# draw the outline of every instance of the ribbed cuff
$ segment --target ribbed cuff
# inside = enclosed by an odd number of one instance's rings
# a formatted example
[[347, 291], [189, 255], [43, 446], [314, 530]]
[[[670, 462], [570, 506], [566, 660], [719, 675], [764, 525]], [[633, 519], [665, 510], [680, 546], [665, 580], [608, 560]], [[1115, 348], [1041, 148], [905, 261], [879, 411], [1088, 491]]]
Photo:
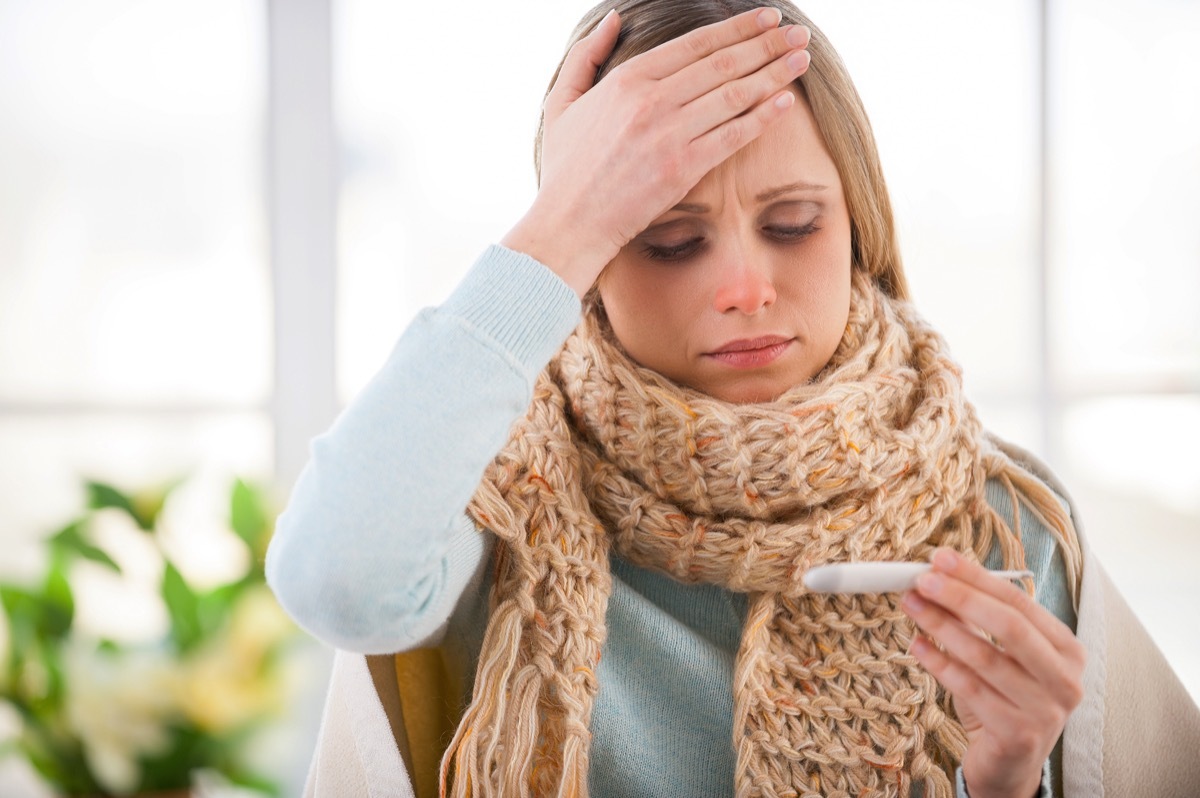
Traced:
[[[1037, 794], [1032, 798], [1053, 798], [1053, 792], [1051, 784], [1050, 762], [1048, 759], [1043, 765], [1041, 782]], [[956, 773], [956, 791], [958, 798], [970, 798], [965, 781], [962, 767], [958, 766]]]
[[580, 322], [582, 304], [573, 289], [547, 267], [531, 257], [499, 245], [491, 245], [479, 258], [460, 284], [440, 308], [440, 312], [456, 316], [506, 350], [532, 374], [539, 372]]

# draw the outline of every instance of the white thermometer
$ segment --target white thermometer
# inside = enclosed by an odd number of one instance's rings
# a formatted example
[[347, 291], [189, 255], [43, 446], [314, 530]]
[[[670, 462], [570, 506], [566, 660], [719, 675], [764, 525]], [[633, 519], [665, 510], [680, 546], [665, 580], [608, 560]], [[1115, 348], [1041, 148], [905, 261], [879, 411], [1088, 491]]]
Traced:
[[[873, 593], [900, 592], [913, 588], [917, 578], [931, 569], [932, 564], [915, 562], [853, 562], [818, 566], [806, 571], [802, 582], [810, 591], [825, 593]], [[1030, 570], [1013, 571], [990, 571], [1000, 578], [1013, 580], [1034, 576]]]

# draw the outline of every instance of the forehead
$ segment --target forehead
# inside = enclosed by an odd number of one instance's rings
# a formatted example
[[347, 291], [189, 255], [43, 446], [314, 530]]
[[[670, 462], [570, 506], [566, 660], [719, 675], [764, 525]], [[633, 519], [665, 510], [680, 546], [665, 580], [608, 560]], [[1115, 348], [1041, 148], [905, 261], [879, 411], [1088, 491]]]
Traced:
[[785, 112], [783, 117], [773, 123], [758, 137], [708, 173], [687, 196], [731, 188], [741, 195], [749, 196], [778, 185], [796, 182], [809, 182], [826, 186], [840, 194], [841, 186], [836, 165], [830, 155], [806, 101], [797, 92], [797, 101]]

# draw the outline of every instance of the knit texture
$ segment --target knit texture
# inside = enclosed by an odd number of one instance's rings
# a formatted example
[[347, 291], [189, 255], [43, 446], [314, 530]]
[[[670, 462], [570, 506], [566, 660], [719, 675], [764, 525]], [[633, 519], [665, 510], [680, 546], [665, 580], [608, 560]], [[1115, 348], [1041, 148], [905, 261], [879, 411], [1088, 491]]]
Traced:
[[1024, 567], [1020, 536], [985, 502], [984, 483], [994, 477], [1052, 531], [1064, 552], [1072, 594], [1077, 591], [1080, 549], [1068, 516], [1051, 492], [990, 444], [962, 392], [960, 373], [938, 335], [907, 304], [889, 299], [864, 277], [855, 275], [848, 329], [824, 373], [767, 404], [733, 405], [678, 386], [632, 362], [615, 343], [599, 308], [593, 308], [538, 382], [530, 409], [486, 474], [467, 512], [499, 537], [492, 603], [472, 699], [442, 763], [442, 789], [457, 795], [586, 795], [591, 706], [598, 687], [594, 671], [604, 641], [610, 549], [640, 566], [655, 568], [683, 581], [711, 583], [748, 594], [749, 608], [733, 678], [737, 795], [908, 795], [915, 780], [929, 796], [952, 796], [952, 776], [967, 743], [946, 694], [906, 651], [915, 631], [894, 594], [832, 597], [808, 594], [800, 582], [807, 568], [834, 561], [926, 560], [935, 546], [951, 546], [979, 562], [996, 543], [1006, 568]]

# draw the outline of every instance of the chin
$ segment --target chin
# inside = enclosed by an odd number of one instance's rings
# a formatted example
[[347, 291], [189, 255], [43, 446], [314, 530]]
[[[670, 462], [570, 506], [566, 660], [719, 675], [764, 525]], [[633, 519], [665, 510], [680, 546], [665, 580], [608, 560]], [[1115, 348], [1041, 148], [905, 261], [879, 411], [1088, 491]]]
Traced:
[[790, 384], [786, 385], [782, 384], [777, 380], [755, 379], [748, 379], [733, 383], [699, 389], [717, 399], [736, 404], [748, 404], [772, 402], [792, 387]]

